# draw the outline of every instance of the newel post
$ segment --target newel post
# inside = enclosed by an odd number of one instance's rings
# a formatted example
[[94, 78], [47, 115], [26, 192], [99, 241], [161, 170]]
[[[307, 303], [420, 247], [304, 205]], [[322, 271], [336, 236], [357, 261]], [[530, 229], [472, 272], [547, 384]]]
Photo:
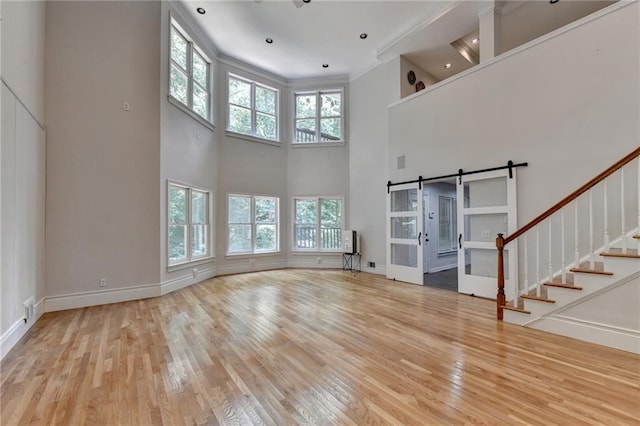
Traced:
[[496, 245], [498, 253], [497, 266], [498, 290], [496, 299], [497, 307], [497, 319], [502, 322], [503, 318], [503, 306], [505, 305], [506, 301], [504, 286], [505, 283], [504, 278], [504, 260], [503, 256], [504, 244], [504, 239], [503, 234], [499, 233], [496, 239]]

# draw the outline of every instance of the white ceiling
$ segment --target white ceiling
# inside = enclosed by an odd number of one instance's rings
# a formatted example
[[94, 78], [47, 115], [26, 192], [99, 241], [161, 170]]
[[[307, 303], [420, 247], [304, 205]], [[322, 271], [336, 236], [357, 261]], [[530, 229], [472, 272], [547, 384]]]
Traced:
[[[426, 1], [422, 0], [406, 1], [357, 1], [311, 0], [310, 4], [297, 0], [257, 0], [211, 1], [188, 0], [183, 2], [191, 15], [203, 28], [221, 53], [238, 59], [288, 79], [315, 77], [356, 75], [370, 68], [377, 63], [377, 51], [395, 42], [407, 33], [450, 7], [453, 1]], [[201, 15], [195, 11], [199, 7], [205, 8], [207, 14]], [[268, 37], [274, 40], [269, 46], [264, 40]], [[364, 40], [359, 37], [362, 32], [369, 36]], [[323, 63], [329, 64], [328, 68], [322, 68]]]
[[[316, 77], [357, 76], [377, 64], [401, 55], [441, 80], [472, 66], [449, 43], [462, 38], [469, 42], [478, 32], [478, 13], [493, 5], [492, 0], [414, 0], [410, 1], [388, 0], [311, 0], [308, 4], [298, 0], [180, 0], [189, 13], [201, 26], [221, 53], [290, 80]], [[497, 2], [503, 11], [503, 39], [503, 44], [510, 48], [539, 36], [612, 3], [612, 0], [563, 0], [551, 5], [548, 0], [502, 0]], [[195, 11], [200, 6], [207, 11], [203, 16]], [[454, 64], [450, 69], [443, 69], [446, 62]], [[265, 38], [273, 38], [273, 44], [266, 44]], [[360, 39], [361, 32], [369, 35], [365, 40]], [[329, 64], [329, 68], [322, 68], [323, 63]]]

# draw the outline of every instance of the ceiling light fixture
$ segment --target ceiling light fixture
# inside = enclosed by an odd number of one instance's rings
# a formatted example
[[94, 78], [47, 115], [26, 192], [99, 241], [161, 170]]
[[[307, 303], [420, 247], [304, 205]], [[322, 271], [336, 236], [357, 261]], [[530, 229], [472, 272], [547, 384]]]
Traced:
[[196, 10], [199, 14], [203, 15], [207, 12], [206, 11], [204, 8], [200, 7], [199, 6]]
[[444, 67], [446, 69], [450, 69], [452, 66], [452, 64], [450, 63], [446, 63]]
[[328, 68], [329, 66], [329, 64], [325, 63], [323, 64], [322, 65], [323, 68]]
[[365, 39], [368, 37], [367, 33], [361, 33], [359, 37], [364, 40]]
[[310, 0], [302, 0], [304, 4], [305, 3], [309, 3], [312, 1]]
[[271, 44], [273, 43], [273, 39], [269, 38], [266, 38], [265, 40], [267, 44]]
[[477, 38], [475, 38], [471, 40], [471, 42], [474, 46], [475, 45], [479, 43], [479, 39]]
[[559, 0], [550, 0], [549, 2], [550, 4], [554, 4], [559, 2]]

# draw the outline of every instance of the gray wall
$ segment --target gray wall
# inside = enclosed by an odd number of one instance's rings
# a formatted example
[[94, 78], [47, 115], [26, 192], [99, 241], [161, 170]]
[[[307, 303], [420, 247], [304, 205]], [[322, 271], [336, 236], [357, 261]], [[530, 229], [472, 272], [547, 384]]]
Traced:
[[1, 156], [2, 179], [1, 184], [1, 231], [0, 324], [1, 357], [33, 323], [25, 324], [21, 321], [24, 314], [23, 303], [32, 296], [39, 314], [45, 310], [41, 303], [45, 295], [44, 281], [45, 133], [42, 124], [44, 120], [44, 74], [45, 18], [46, 3], [40, 2], [9, 2], [3, 1], [1, 5], [1, 38], [2, 64], [1, 109], [2, 113]]
[[[159, 283], [160, 277], [160, 206], [158, 178], [160, 174], [160, 112], [158, 98], [160, 79], [160, 2], [49, 2], [47, 7], [46, 84], [46, 107], [48, 134], [47, 165], [46, 271], [48, 296], [96, 291], [100, 277], [107, 279], [107, 290]], [[122, 103], [130, 102], [130, 111], [123, 111]]]

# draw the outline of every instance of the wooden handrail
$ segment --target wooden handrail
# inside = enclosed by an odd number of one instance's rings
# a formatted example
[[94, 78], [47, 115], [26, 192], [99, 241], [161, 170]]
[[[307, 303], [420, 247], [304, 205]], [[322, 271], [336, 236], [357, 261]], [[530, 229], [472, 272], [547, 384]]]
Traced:
[[503, 308], [506, 302], [505, 292], [504, 287], [505, 283], [504, 272], [504, 248], [507, 244], [516, 239], [562, 208], [618, 170], [640, 155], [640, 146], [633, 151], [618, 161], [577, 189], [567, 196], [506, 238], [502, 234], [498, 234], [496, 241], [496, 245], [498, 253], [498, 269], [497, 273], [498, 291], [496, 299], [497, 307], [497, 320], [503, 321]]
[[618, 161], [596, 176], [535, 218], [512, 234], [504, 239], [504, 246], [516, 239], [565, 206], [609, 176], [622, 167], [640, 155], [640, 146], [633, 151]]

